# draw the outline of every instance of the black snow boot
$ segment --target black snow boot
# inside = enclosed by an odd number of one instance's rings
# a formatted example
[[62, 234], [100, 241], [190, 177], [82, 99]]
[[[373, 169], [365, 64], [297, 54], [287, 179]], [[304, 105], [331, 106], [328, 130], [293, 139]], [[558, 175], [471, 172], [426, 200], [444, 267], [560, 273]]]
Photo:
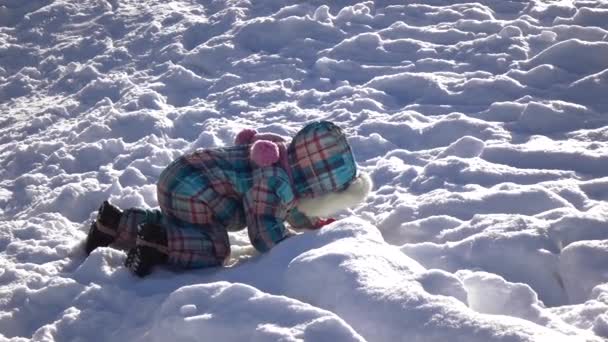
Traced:
[[154, 266], [165, 263], [168, 259], [167, 252], [167, 237], [164, 227], [153, 224], [143, 224], [139, 229], [136, 246], [129, 251], [124, 265], [141, 278], [151, 273]]
[[123, 212], [117, 207], [111, 204], [107, 201], [104, 201], [98, 211], [97, 219], [92, 223], [86, 239], [85, 250], [88, 256], [92, 251], [98, 247], [106, 247], [112, 243], [116, 238], [118, 234], [118, 226]]

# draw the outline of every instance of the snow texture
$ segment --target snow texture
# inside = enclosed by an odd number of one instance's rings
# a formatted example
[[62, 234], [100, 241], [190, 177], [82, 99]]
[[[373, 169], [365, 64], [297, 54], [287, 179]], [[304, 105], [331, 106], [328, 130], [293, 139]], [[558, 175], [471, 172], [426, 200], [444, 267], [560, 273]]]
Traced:
[[[608, 334], [608, 4], [601, 0], [529, 1], [480, 0], [380, 1], [122, 0], [6, 0], [0, 2], [0, 341], [375, 341], [603, 341]], [[320, 230], [291, 237], [265, 254], [255, 253], [244, 232], [231, 233], [232, 251], [229, 267], [184, 271], [161, 267], [144, 280], [134, 277], [124, 266], [125, 252], [101, 247], [86, 259], [81, 244], [99, 205], [105, 198], [122, 207], [157, 207], [155, 183], [164, 167], [180, 154], [203, 148], [231, 145], [237, 134], [245, 128], [290, 137], [309, 120], [334, 120], [348, 135], [360, 168], [369, 173], [376, 186], [364, 204], [339, 213], [338, 220]]]

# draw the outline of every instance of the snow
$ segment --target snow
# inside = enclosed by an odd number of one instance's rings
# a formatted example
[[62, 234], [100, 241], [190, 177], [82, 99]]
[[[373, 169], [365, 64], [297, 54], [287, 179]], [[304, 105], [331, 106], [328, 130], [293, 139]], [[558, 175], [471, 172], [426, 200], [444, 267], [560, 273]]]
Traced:
[[[608, 119], [608, 6], [601, 0], [527, 1], [315, 1], [259, 1], [7, 0], [0, 5], [0, 341], [245, 341], [599, 341], [608, 338]], [[290, 238], [263, 255], [253, 251], [245, 232], [231, 233], [232, 253], [228, 267], [187, 271], [163, 267], [141, 280], [124, 268], [125, 251], [100, 247], [86, 259], [81, 244], [102, 200], [108, 199], [121, 207], [157, 207], [155, 183], [164, 167], [179, 155], [199, 148], [230, 145], [243, 127], [290, 137], [309, 120], [331, 119], [346, 131], [360, 167], [371, 175], [376, 188], [361, 206], [341, 213], [331, 225]]]

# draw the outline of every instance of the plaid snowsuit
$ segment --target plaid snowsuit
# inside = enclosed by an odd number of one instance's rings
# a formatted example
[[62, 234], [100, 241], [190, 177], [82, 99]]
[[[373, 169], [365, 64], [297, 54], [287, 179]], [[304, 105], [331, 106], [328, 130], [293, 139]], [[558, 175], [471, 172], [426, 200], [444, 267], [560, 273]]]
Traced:
[[162, 225], [167, 231], [169, 263], [188, 268], [222, 265], [230, 255], [229, 231], [236, 231], [247, 227], [251, 243], [259, 252], [265, 252], [293, 233], [285, 227], [285, 220], [295, 229], [313, 229], [317, 218], [308, 218], [295, 208], [300, 198], [309, 198], [345, 189], [356, 176], [356, 166], [351, 150], [343, 133], [337, 126], [327, 121], [310, 123], [297, 133], [289, 145], [284, 142], [278, 142], [280, 154], [279, 161], [269, 166], [261, 167], [250, 160], [250, 145], [198, 150], [175, 160], [161, 173], [157, 186], [157, 193], [160, 210], [129, 209], [124, 211], [119, 226], [118, 244], [128, 247], [135, 244], [138, 227], [145, 222]]

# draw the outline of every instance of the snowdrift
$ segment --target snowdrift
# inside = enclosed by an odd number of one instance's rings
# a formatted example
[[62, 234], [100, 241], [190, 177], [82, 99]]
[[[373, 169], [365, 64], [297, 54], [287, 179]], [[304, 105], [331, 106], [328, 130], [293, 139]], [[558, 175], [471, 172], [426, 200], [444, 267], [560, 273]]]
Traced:
[[[597, 341], [608, 337], [608, 130], [606, 114], [608, 107], [608, 6], [601, 0], [561, 1], [367, 1], [125, 0], [19, 0], [0, 1], [0, 341], [143, 341], [164, 340], [349, 341], [442, 340], [481, 341]], [[289, 137], [310, 120], [333, 120], [346, 130], [360, 167], [371, 175], [376, 186], [365, 204], [337, 215], [340, 220], [320, 231], [292, 238], [265, 255], [255, 254], [245, 233], [233, 233], [231, 267], [187, 272], [162, 268], [143, 281], [124, 270], [125, 252], [102, 248], [85, 259], [80, 245], [99, 204], [106, 199], [122, 207], [157, 207], [155, 183], [162, 169], [177, 156], [195, 149], [230, 145], [241, 128], [249, 127]]]

